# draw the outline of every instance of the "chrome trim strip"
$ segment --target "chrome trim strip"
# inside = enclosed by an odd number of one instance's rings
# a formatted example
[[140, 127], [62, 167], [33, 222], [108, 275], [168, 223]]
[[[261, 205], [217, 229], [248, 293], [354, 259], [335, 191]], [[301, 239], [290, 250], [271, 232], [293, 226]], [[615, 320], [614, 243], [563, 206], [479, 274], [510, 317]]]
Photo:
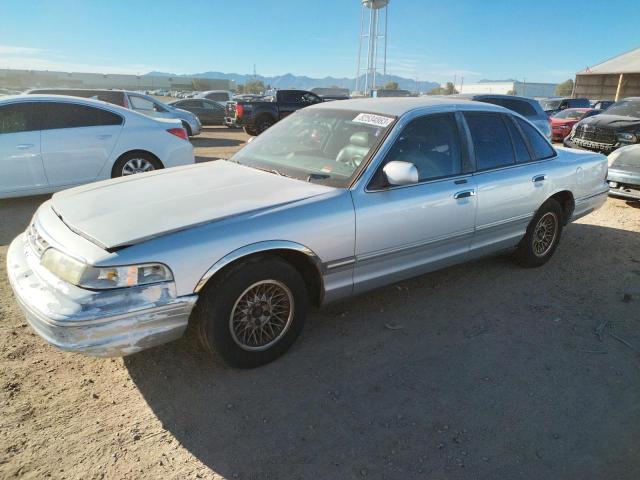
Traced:
[[368, 261], [381, 256], [392, 254], [400, 253], [414, 249], [418, 249], [427, 246], [458, 238], [462, 238], [466, 236], [473, 235], [475, 229], [470, 229], [452, 234], [445, 235], [425, 241], [417, 242], [412, 243], [380, 250], [356, 256], [357, 262]]
[[303, 253], [309, 257], [315, 265], [322, 281], [325, 269], [323, 264], [320, 259], [312, 250], [305, 246], [295, 242], [283, 240], [272, 240], [253, 243], [237, 249], [229, 253], [218, 260], [208, 269], [199, 281], [194, 289], [194, 293], [198, 293], [204, 286], [210, 278], [227, 265], [243, 257], [254, 254], [274, 250], [289, 250]]
[[575, 199], [575, 204], [581, 203], [593, 198], [603, 195], [608, 194], [609, 190], [608, 184], [606, 190], [603, 190], [597, 193], [577, 199]]
[[326, 263], [324, 266], [326, 270], [336, 269], [342, 267], [354, 264], [356, 261], [355, 257], [349, 257], [344, 259], [338, 260], [331, 262]]
[[477, 226], [475, 231], [498, 227], [506, 224], [518, 222], [522, 220], [527, 220], [533, 217], [535, 213], [529, 213], [523, 214], [518, 216], [509, 218], [507, 219], [501, 220], [486, 224]]

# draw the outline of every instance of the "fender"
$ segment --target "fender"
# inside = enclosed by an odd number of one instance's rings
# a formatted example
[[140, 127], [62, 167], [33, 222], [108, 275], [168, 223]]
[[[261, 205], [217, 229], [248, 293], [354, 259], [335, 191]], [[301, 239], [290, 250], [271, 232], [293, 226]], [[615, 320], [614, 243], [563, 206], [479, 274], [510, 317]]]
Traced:
[[320, 279], [324, 278], [325, 267], [318, 256], [312, 250], [305, 246], [295, 242], [284, 240], [271, 240], [258, 242], [241, 247], [227, 254], [214, 263], [205, 273], [199, 281], [194, 289], [194, 293], [198, 293], [202, 289], [209, 279], [222, 269], [231, 263], [242, 258], [253, 254], [277, 250], [287, 250], [299, 252], [305, 254], [312, 262], [316, 267]]

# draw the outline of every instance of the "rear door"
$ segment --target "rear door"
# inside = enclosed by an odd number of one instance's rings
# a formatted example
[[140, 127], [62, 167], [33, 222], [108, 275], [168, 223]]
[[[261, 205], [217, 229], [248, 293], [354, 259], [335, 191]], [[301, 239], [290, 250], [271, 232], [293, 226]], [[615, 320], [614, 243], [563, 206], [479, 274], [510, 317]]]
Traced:
[[39, 102], [17, 102], [0, 106], [0, 197], [9, 193], [46, 188], [47, 182], [42, 161], [41, 150], [41, 135], [38, 122], [38, 106], [43, 104]]
[[50, 185], [57, 187], [85, 183], [95, 180], [109, 158], [123, 127], [124, 119], [120, 115], [104, 109], [86, 105], [62, 102], [47, 102], [46, 113], [42, 121], [42, 155], [45, 171]]
[[[484, 253], [501, 248], [507, 248], [515, 245], [525, 233], [527, 226], [536, 211], [549, 195], [549, 185], [550, 165], [545, 160], [555, 156], [555, 152], [537, 130], [525, 121], [512, 115], [494, 112], [465, 112], [464, 115], [473, 145], [476, 168], [474, 176], [478, 193], [478, 203], [476, 221], [476, 230], [471, 248], [473, 253]], [[533, 154], [532, 149], [520, 125], [526, 126], [548, 149], [546, 159]]]

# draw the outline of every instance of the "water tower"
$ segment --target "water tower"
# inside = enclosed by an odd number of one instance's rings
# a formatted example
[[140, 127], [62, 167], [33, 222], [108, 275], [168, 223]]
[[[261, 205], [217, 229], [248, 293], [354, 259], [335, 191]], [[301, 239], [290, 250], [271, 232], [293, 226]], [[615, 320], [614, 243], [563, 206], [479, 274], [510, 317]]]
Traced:
[[[361, 0], [361, 26], [357, 65], [355, 90], [368, 95], [373, 89], [377, 88], [376, 77], [379, 70], [381, 70], [383, 75], [386, 75], [386, 65], [388, 4], [390, 0]], [[362, 54], [366, 52], [366, 68], [362, 64]], [[361, 85], [360, 77], [364, 72], [364, 84]], [[365, 29], [366, 19], [368, 15], [368, 27]], [[363, 43], [365, 46], [365, 52], [363, 52]]]

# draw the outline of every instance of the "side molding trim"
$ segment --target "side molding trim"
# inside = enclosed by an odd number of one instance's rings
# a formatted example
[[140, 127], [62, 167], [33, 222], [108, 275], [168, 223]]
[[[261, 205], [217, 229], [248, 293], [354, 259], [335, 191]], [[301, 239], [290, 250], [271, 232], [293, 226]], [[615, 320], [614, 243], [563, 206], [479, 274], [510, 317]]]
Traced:
[[199, 281], [194, 290], [194, 293], [198, 293], [204, 286], [210, 278], [223, 268], [233, 262], [239, 259], [253, 254], [275, 250], [284, 250], [295, 251], [306, 254], [317, 269], [321, 279], [324, 278], [325, 268], [317, 255], [310, 249], [301, 244], [295, 242], [283, 240], [272, 240], [259, 242], [247, 245], [229, 253], [215, 262], [215, 264], [208, 269]]

